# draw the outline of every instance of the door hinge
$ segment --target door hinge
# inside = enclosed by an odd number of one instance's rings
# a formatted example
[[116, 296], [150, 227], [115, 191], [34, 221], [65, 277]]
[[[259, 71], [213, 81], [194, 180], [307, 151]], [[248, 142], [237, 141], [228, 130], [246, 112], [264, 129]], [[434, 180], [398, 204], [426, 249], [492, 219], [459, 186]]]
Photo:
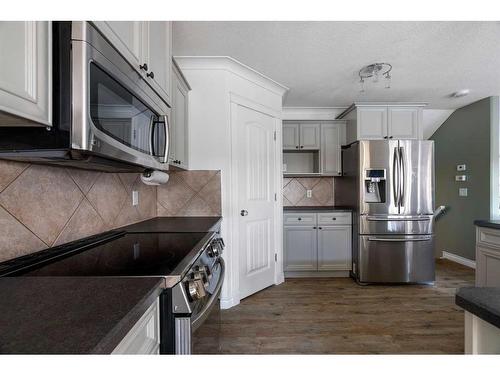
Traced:
[[274, 131], [274, 141], [278, 140], [277, 139], [276, 131]]
[[274, 196], [274, 200], [277, 201], [277, 193], [275, 193]]
[[276, 252], [275, 254], [275, 261], [276, 263], [278, 259], [277, 254]]

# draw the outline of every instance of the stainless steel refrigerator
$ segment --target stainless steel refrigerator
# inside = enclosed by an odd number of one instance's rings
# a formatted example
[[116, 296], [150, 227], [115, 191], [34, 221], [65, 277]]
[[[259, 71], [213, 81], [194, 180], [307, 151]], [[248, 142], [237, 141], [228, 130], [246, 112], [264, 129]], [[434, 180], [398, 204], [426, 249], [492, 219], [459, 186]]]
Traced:
[[335, 185], [335, 202], [339, 205], [347, 205], [354, 208], [353, 222], [353, 255], [352, 274], [359, 283], [433, 283], [435, 278], [434, 241], [433, 229], [434, 191], [434, 141], [390, 140], [358, 141], [348, 146], [344, 146], [342, 152], [343, 176]]

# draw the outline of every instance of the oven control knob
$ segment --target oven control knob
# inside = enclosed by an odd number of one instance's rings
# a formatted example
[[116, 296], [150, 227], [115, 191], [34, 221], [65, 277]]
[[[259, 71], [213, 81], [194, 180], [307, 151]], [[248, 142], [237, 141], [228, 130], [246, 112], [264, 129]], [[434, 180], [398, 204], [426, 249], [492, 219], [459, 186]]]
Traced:
[[190, 298], [194, 301], [198, 300], [202, 298], [206, 295], [206, 293], [203, 281], [199, 279], [193, 279], [188, 282], [188, 291]]

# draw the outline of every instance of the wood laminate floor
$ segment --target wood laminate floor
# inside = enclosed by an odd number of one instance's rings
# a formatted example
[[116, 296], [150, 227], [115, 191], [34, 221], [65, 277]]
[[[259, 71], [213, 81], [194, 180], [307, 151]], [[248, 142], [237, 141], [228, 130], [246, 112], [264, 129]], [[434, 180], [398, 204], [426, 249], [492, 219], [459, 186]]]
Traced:
[[287, 279], [283, 284], [271, 287], [245, 299], [238, 306], [221, 312], [222, 327], [221, 331], [222, 353], [245, 354], [405, 354], [413, 353], [428, 354], [442, 354], [463, 353], [464, 341], [464, 313], [454, 302], [455, 291], [457, 287], [474, 285], [474, 270], [445, 260], [438, 260], [436, 267], [437, 279], [434, 286], [359, 286], [348, 278], [304, 279]]

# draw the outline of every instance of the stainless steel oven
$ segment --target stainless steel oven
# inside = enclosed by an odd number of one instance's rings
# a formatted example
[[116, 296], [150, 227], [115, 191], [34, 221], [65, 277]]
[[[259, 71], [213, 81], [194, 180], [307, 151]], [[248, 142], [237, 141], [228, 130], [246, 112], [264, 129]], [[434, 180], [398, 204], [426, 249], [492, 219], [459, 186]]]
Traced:
[[0, 158], [55, 164], [64, 164], [81, 168], [114, 171], [168, 170], [169, 126], [170, 107], [149, 84], [90, 22], [53, 22], [53, 110], [54, 124], [50, 129], [18, 127], [0, 129]]

